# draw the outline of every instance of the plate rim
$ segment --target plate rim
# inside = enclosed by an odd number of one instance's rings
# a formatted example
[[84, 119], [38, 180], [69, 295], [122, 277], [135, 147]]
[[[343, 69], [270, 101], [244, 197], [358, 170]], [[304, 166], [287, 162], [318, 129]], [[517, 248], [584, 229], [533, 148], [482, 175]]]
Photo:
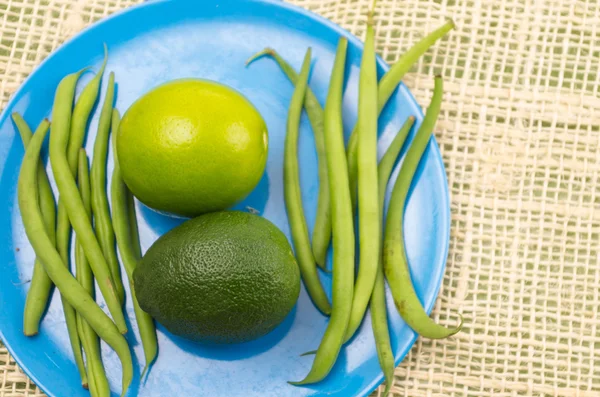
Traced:
[[[441, 207], [445, 213], [439, 217], [440, 225], [442, 229], [444, 244], [441, 248], [441, 263], [437, 266], [438, 272], [434, 272], [434, 287], [432, 293], [424, 297], [426, 313], [430, 315], [438, 298], [447, 265], [450, 241], [451, 212], [448, 179], [446, 169], [436, 137], [432, 135], [428, 148], [434, 160], [439, 166], [435, 168], [439, 174], [443, 196], [440, 199]], [[60, 52], [66, 49], [84, 36], [108, 22], [147, 7], [151, 7], [161, 3], [169, 3], [171, 0], [147, 0], [141, 3], [117, 11], [89, 25], [63, 42], [32, 70], [15, 91], [0, 114], [0, 124], [4, 123], [9, 116], [9, 111], [18, 101], [25, 86], [27, 86], [34, 75], [55, 57]], [[286, 9], [322, 24], [336, 32], [340, 37], [344, 37], [361, 51], [364, 46], [363, 41], [347, 30], [327, 18], [309, 10], [282, 0], [223, 0], [227, 1], [244, 1], [252, 3], [259, 3]], [[13, 359], [38, 388], [51, 397], [58, 397], [53, 392], [49, 392], [36, 376], [32, 374], [28, 367], [23, 365], [19, 356], [15, 354], [10, 342], [6, 341], [4, 334], [0, 325], [0, 338]], [[358, 392], [357, 396], [368, 396], [381, 385], [384, 380], [383, 371], [362, 390]], [[417, 120], [422, 120], [424, 116], [423, 111], [410, 90], [402, 81], [395, 91], [404, 86], [408, 98], [415, 108]], [[413, 330], [407, 349], [395, 356], [395, 369], [402, 362], [414, 345], [418, 336]], [[391, 67], [380, 55], [376, 53], [377, 64], [386, 73]], [[196, 6], [203, 7], [202, 3], [192, 2]]]

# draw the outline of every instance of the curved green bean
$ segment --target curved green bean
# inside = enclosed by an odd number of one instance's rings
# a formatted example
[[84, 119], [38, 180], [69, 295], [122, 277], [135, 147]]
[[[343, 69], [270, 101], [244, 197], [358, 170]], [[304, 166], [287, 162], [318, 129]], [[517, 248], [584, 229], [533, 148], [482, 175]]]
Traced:
[[72, 225], [78, 235], [106, 303], [118, 329], [123, 333], [127, 333], [127, 327], [120, 303], [112, 282], [110, 273], [101, 248], [95, 235], [90, 220], [87, 215], [72, 173], [70, 169], [66, 155], [71, 117], [71, 111], [76, 83], [80, 73], [75, 73], [64, 78], [59, 85], [55, 97], [52, 118], [53, 125], [50, 141], [50, 156], [52, 168], [58, 189]]
[[354, 289], [351, 315], [345, 337], [345, 341], [349, 340], [354, 334], [361, 323], [370, 300], [377, 273], [378, 259], [380, 255], [381, 223], [379, 216], [377, 153], [378, 129], [377, 92], [377, 72], [375, 48], [375, 35], [373, 25], [373, 14], [371, 10], [369, 16], [360, 72], [359, 89], [358, 120], [357, 124], [358, 136], [358, 195], [359, 219], [358, 223], [360, 247], [359, 258], [359, 270]]
[[105, 258], [111, 272], [113, 284], [116, 289], [117, 294], [121, 303], [124, 303], [125, 298], [122, 278], [121, 278], [119, 262], [116, 255], [115, 246], [115, 235], [110, 215], [110, 211], [108, 201], [106, 183], [106, 171], [108, 146], [112, 115], [113, 111], [114, 91], [114, 73], [110, 72], [109, 79], [106, 95], [101, 112], [97, 134], [94, 146], [94, 154], [91, 167], [91, 178], [92, 208], [96, 233]]
[[306, 53], [303, 65], [303, 69], [299, 77], [291, 102], [287, 124], [287, 132], [285, 140], [284, 159], [284, 197], [295, 251], [305, 286], [316, 307], [327, 316], [331, 313], [331, 306], [319, 279], [312, 250], [311, 249], [307, 225], [303, 210], [300, 186], [298, 155], [298, 146], [299, 124], [306, 90], [311, 58], [311, 49], [309, 48]]
[[138, 302], [133, 284], [133, 273], [141, 256], [139, 252], [139, 238], [135, 239], [137, 235], [137, 221], [134, 226], [131, 220], [135, 213], [130, 214], [129, 197], [133, 197], [123, 181], [116, 151], [116, 136], [120, 123], [120, 113], [115, 109], [112, 117], [112, 142], [115, 159], [111, 185], [111, 192], [114, 230], [121, 258], [128, 277], [134, 309], [142, 343], [146, 362], [142, 377], [156, 358], [158, 350], [156, 330], [152, 317], [141, 309]]
[[415, 172], [424, 153], [429, 144], [433, 129], [440, 111], [443, 93], [443, 82], [441, 76], [436, 76], [433, 97], [424, 119], [412, 142], [403, 163], [396, 183], [394, 187], [388, 211], [383, 252], [384, 269], [397, 309], [404, 320], [416, 333], [427, 338], [436, 339], [446, 338], [459, 332], [462, 327], [462, 317], [458, 326], [454, 328], [449, 328], [436, 324], [426, 313], [414, 289], [407, 261], [403, 236], [404, 212], [408, 194]]
[[71, 122], [71, 130], [67, 150], [67, 156], [70, 168], [75, 178], [78, 168], [79, 151], [83, 144], [85, 138], [89, 117], [97, 101], [103, 75], [105, 71], [108, 58], [108, 53], [106, 45], [104, 45], [104, 59], [99, 71], [84, 88], [74, 107]]
[[328, 375], [338, 356], [342, 346], [351, 312], [354, 280], [354, 265], [355, 241], [352, 212], [343, 135], [342, 114], [342, 96], [347, 48], [347, 39], [341, 38], [339, 42], [331, 79], [328, 97], [325, 109], [325, 139], [327, 150], [327, 157], [332, 208], [333, 256], [332, 314], [326, 331], [317, 351], [311, 370], [304, 380], [290, 383], [294, 385], [303, 385], [319, 382]]
[[[85, 321], [81, 315], [77, 313], [77, 327], [85, 353], [88, 372], [88, 379], [92, 396], [110, 396], [110, 389], [102, 361], [100, 347], [98, 338], [96, 334], [89, 324]], [[75, 251], [76, 279], [90, 295], [93, 300], [95, 292], [93, 274], [90, 267], [82, 247], [78, 241], [77, 235], [75, 235]], [[91, 210], [91, 193], [88, 158], [84, 148], [80, 148], [78, 166], [78, 180], [79, 190], [88, 216], [91, 220], [92, 215]]]
[[[375, 339], [379, 362], [386, 380], [386, 387], [383, 394], [384, 397], [388, 395], [394, 381], [394, 370], [395, 366], [394, 357], [390, 341], [386, 307], [384, 274], [381, 260], [382, 244], [379, 245], [380, 251], [377, 271], [377, 275], [370, 302], [372, 327]], [[378, 169], [379, 215], [383, 225], [383, 220], [386, 188], [393, 169], [410, 130], [414, 123], [415, 118], [410, 116], [393, 140], [379, 164]]]
[[[439, 40], [455, 27], [454, 21], [448, 20], [445, 24], [422, 39], [401, 56], [398, 60], [381, 79], [378, 86], [378, 105], [379, 113], [381, 113], [390, 98], [397, 88], [404, 76], [423, 54]], [[354, 207], [356, 205], [357, 187], [357, 178], [358, 172], [357, 168], [358, 146], [358, 125], [352, 133], [348, 145], [348, 165], [352, 198]]]
[[[326, 271], [326, 266], [327, 254], [331, 238], [331, 224], [330, 199], [324, 132], [323, 117], [323, 108], [316, 97], [313, 91], [307, 86], [304, 102], [304, 107], [312, 127], [313, 131], [318, 161], [319, 190], [316, 217], [312, 237], [312, 248], [314, 257], [317, 265]], [[246, 66], [262, 56], [269, 56], [273, 58], [292, 83], [296, 85], [298, 81], [298, 75], [294, 68], [273, 49], [267, 48], [248, 59]]]
[[[21, 168], [18, 184], [18, 200], [25, 231], [35, 251], [49, 276], [61, 294], [77, 312], [81, 314], [99, 336], [109, 344], [116, 352], [122, 364], [123, 369], [122, 382], [123, 388], [122, 397], [126, 392], [132, 379], [133, 371], [132, 359], [127, 341], [120, 333], [116, 326], [81, 285], [77, 281], [64, 265], [62, 259], [46, 233], [43, 219], [38, 202], [37, 193], [38, 189], [37, 172], [41, 147], [46, 134], [36, 134], [31, 141], [26, 152]], [[70, 77], [65, 84], [69, 84], [72, 79], [77, 77], [76, 73]], [[53, 123], [53, 133], [57, 131]], [[59, 93], [64, 96], [64, 91]], [[55, 117], [55, 122], [59, 120]], [[62, 115], [59, 111], [58, 115]]]
[[[26, 299], [23, 322], [23, 331], [26, 336], [34, 336], [38, 334], [40, 322], [47, 305], [52, 286], [52, 282], [46, 273], [40, 261], [36, 257], [31, 284]], [[54, 195], [45, 170], [41, 161], [38, 167], [39, 194], [40, 206], [48, 235], [52, 243], [55, 244], [56, 240], [55, 224], [56, 220], [56, 212]], [[33, 134], [24, 119], [17, 113], [12, 113], [12, 119], [18, 130], [25, 148], [26, 149]], [[36, 133], [45, 134], [50, 125], [48, 121], [44, 120], [38, 127]]]

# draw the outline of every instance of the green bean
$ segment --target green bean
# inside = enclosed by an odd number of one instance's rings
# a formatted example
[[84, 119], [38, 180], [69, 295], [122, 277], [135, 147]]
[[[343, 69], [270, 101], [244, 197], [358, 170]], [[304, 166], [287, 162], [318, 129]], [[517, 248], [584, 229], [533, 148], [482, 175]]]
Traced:
[[285, 140], [284, 159], [284, 197], [289, 220], [293, 243], [304, 283], [309, 294], [317, 308], [326, 315], [331, 314], [331, 306], [320, 282], [316, 268], [314, 256], [311, 249], [307, 225], [303, 210], [300, 186], [298, 154], [298, 145], [299, 125], [306, 89], [311, 57], [311, 49], [308, 48], [303, 65], [303, 72], [298, 79], [298, 83], [295, 88], [290, 107], [287, 124], [287, 132]]
[[[319, 192], [318, 198], [316, 218], [312, 236], [312, 248], [314, 257], [317, 265], [326, 271], [326, 266], [327, 252], [330, 244], [331, 236], [331, 224], [330, 201], [326, 154], [323, 126], [323, 109], [321, 105], [310, 87], [307, 87], [304, 102], [304, 107], [306, 111], [313, 130], [315, 143], [318, 159]], [[272, 57], [293, 84], [296, 85], [298, 80], [298, 75], [294, 68], [274, 50], [270, 48], [266, 48], [252, 57], [247, 61], [247, 65], [259, 58], [267, 55]]]
[[427, 338], [436, 339], [446, 338], [459, 332], [462, 327], [462, 316], [458, 326], [454, 328], [449, 328], [436, 324], [426, 313], [414, 289], [407, 261], [403, 236], [404, 209], [410, 187], [421, 158], [429, 143], [440, 110], [443, 93], [443, 82], [441, 76], [436, 76], [432, 100], [421, 125], [404, 160], [396, 183], [393, 190], [387, 217], [383, 254], [384, 268], [397, 309], [404, 320], [416, 333]]
[[[59, 291], [77, 312], [81, 314], [99, 336], [109, 344], [116, 352], [122, 364], [123, 370], [122, 381], [123, 389], [122, 396], [124, 396], [130, 384], [133, 374], [132, 357], [126, 340], [115, 325], [87, 292], [77, 281], [64, 265], [63, 261], [46, 232], [42, 214], [39, 206], [37, 194], [38, 188], [37, 171], [41, 147], [46, 134], [36, 134], [31, 141], [25, 154], [20, 173], [18, 184], [18, 200], [25, 231], [33, 247], [48, 275]], [[66, 127], [59, 122], [58, 130], [54, 127], [59, 119], [54, 117], [53, 133], [60, 130]], [[65, 97], [65, 85], [59, 88], [64, 103], [68, 102]], [[73, 84], [72, 80], [77, 78], [78, 74], [67, 77], [65, 84]], [[56, 116], [62, 116], [60, 111]]]
[[53, 124], [50, 142], [50, 155], [51, 163], [58, 189], [72, 225], [78, 235], [101, 291], [118, 329], [123, 333], [127, 333], [127, 327], [118, 297], [115, 292], [110, 273], [101, 248], [94, 233], [90, 220], [87, 215], [72, 173], [71, 173], [66, 154], [71, 116], [71, 109], [74, 95], [75, 85], [80, 73], [75, 73], [64, 78], [60, 83], [55, 96], [52, 119]]
[[106, 167], [109, 136], [111, 123], [114, 97], [114, 73], [110, 72], [109, 81], [104, 103], [101, 112], [97, 134], [94, 146], [94, 154], [91, 167], [91, 177], [92, 207], [94, 218], [94, 224], [97, 236], [110, 270], [112, 276], [112, 280], [121, 303], [124, 303], [124, 295], [123, 282], [121, 278], [119, 262], [116, 255], [115, 246], [115, 236], [111, 219], [107, 195]]
[[342, 97], [347, 47], [347, 39], [341, 38], [339, 42], [331, 79], [329, 91], [325, 109], [325, 139], [327, 150], [327, 164], [331, 196], [332, 210], [333, 254], [332, 314], [326, 331], [317, 351], [311, 370], [305, 379], [299, 382], [289, 382], [294, 385], [304, 385], [318, 382], [327, 376], [334, 364], [343, 344], [352, 306], [352, 297], [353, 293], [355, 240], [347, 170], [346, 166], [347, 162], [344, 145], [342, 118]]
[[[136, 212], [135, 201], [133, 194], [128, 194], [127, 197], [128, 212], [129, 218], [130, 232], [132, 241], [137, 242], [136, 244], [133, 244], [134, 253], [137, 258], [142, 258], [142, 252], [141, 248], [139, 231]], [[115, 156], [115, 160], [116, 158], [116, 150], [114, 150]], [[114, 163], [116, 164], [116, 159]]]
[[[52, 283], [38, 258], [36, 258], [34, 265], [33, 274], [24, 309], [23, 331], [26, 336], [33, 336], [38, 334], [40, 321], [47, 306], [48, 300], [52, 287]], [[56, 239], [55, 230], [56, 212], [54, 196], [45, 170], [41, 161], [38, 167], [39, 195], [40, 205], [46, 227], [46, 230], [51, 241], [54, 245]], [[13, 113], [12, 118], [20, 134], [24, 146], [26, 149], [32, 136], [31, 130], [23, 118], [17, 113]], [[45, 119], [39, 126], [36, 133], [46, 134], [42, 131], [49, 129], [49, 122]]]
[[108, 53], [106, 45], [104, 45], [104, 59], [99, 71], [94, 77], [84, 88], [74, 108], [71, 123], [71, 129], [67, 151], [67, 156], [70, 168], [75, 178], [76, 177], [78, 168], [79, 151], [83, 144], [87, 128], [89, 117], [94, 106], [96, 104], [101, 83], [108, 59]]
[[[85, 351], [90, 389], [92, 396], [110, 396], [110, 389], [102, 361], [100, 347], [98, 337], [91, 327], [83, 318], [80, 314], [77, 314], [77, 328]], [[75, 250], [76, 278], [93, 299], [95, 291], [93, 275], [82, 246], [79, 244], [77, 235], [75, 235]], [[88, 159], [84, 148], [80, 148], [78, 175], [79, 189], [86, 211], [88, 217], [92, 219], [91, 206], [91, 192]]]
[[[403, 77], [424, 53], [451, 30], [455, 27], [454, 21], [449, 20], [442, 26], [422, 39], [401, 56], [399, 60], [395, 63], [383, 77], [379, 83], [378, 90], [378, 103], [379, 113], [381, 113], [391, 96], [395, 92]], [[358, 136], [357, 128], [355, 128], [350, 138], [348, 146], [348, 164], [353, 205], [356, 206], [357, 184], [357, 178], [358, 172], [357, 168]]]
[[111, 185], [111, 192], [114, 230], [121, 258], [128, 277], [134, 309], [144, 351], [146, 363], [142, 374], [142, 378], [157, 356], [157, 338], [155, 326], [152, 317], [141, 309], [138, 302], [133, 284], [133, 273], [141, 257], [139, 253], [139, 238], [134, 238], [137, 234], [137, 223], [132, 224], [132, 217], [136, 213], [130, 214], [129, 199], [132, 195], [123, 181], [116, 151], [116, 135], [119, 129], [120, 121], [119, 112], [115, 109], [112, 116], [112, 142], [115, 159]]
[[373, 11], [370, 11], [360, 71], [358, 117], [358, 173], [359, 239], [360, 243], [359, 270], [355, 285], [352, 306], [352, 310], [345, 337], [345, 341], [349, 340], [354, 334], [361, 323], [370, 300], [377, 272], [381, 231], [379, 216], [379, 211], [377, 167], [378, 116], [377, 109], [377, 71], [375, 49], [375, 37], [373, 25]]
[[[372, 325], [379, 361], [386, 380], [386, 387], [383, 394], [384, 397], [388, 395], [394, 380], [394, 356], [391, 347], [387, 316], [385, 294], [385, 285], [383, 269], [383, 265], [381, 259], [382, 244], [379, 244], [380, 251], [377, 271], [377, 275], [370, 302], [371, 316]], [[410, 130], [414, 123], [415, 118], [411, 115], [397, 134], [380, 162], [378, 167], [379, 213], [380, 219], [383, 225], [385, 196], [387, 185], [394, 166]]]

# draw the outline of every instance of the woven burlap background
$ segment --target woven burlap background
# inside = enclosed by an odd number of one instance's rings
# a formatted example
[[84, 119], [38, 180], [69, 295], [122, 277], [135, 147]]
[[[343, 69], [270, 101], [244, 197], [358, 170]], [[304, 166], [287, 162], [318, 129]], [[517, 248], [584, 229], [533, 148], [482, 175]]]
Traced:
[[[600, 86], [598, 70], [600, 59], [600, 3], [596, 0], [380, 0], [377, 9], [379, 52], [391, 63], [410, 45], [451, 16], [460, 28], [429, 52], [404, 80], [422, 105], [427, 105], [433, 85], [432, 75], [441, 72], [447, 79], [443, 110], [436, 132], [448, 172], [452, 207], [452, 231], [447, 271], [434, 316], [445, 322], [454, 311], [465, 315], [465, 331], [446, 341], [420, 340], [396, 371], [395, 396], [600, 396], [600, 269], [598, 243], [600, 239]], [[34, 67], [65, 40], [89, 24], [137, 1], [129, 0], [0, 0], [0, 109]], [[365, 24], [364, 11], [371, 0], [293, 0], [297, 4], [325, 16], [361, 37]], [[0, 397], [43, 396], [20, 370], [0, 342]]]

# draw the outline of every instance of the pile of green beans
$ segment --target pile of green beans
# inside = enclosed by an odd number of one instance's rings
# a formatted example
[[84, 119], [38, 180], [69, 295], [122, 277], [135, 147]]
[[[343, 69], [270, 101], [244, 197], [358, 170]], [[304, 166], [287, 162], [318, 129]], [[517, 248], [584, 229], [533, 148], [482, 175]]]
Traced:
[[127, 341], [113, 322], [95, 302], [91, 296], [81, 284], [76, 280], [65, 266], [61, 257], [48, 235], [40, 208], [38, 197], [38, 181], [37, 174], [40, 152], [47, 130], [34, 135], [27, 148], [21, 168], [18, 184], [18, 201], [25, 230], [37, 256], [43, 265], [46, 272], [61, 294], [68, 302], [88, 323], [97, 334], [109, 345], [115, 350], [122, 364], [123, 373], [122, 380], [122, 397], [126, 392], [133, 377], [132, 358]]
[[[52, 113], [49, 156], [59, 195], [57, 204], [40, 156], [42, 145], [51, 124], [45, 119], [33, 135], [24, 118], [15, 113], [12, 117], [26, 149], [18, 184], [18, 199], [25, 230], [36, 254], [32, 281], [25, 305], [23, 326], [25, 335], [32, 336], [37, 334], [49, 297], [52, 285], [56, 286], [62, 301], [69, 338], [83, 386], [89, 389], [92, 397], [108, 397], [111, 393], [101, 354], [100, 338], [115, 350], [122, 364], [122, 396], [126, 393], [133, 376], [133, 364], [129, 346], [123, 335], [128, 331], [122, 306], [125, 300], [125, 294], [120, 275], [120, 267], [115, 247], [115, 234], [126, 272], [129, 276], [142, 256], [133, 196], [124, 186], [117, 163], [112, 182], [113, 219], [110, 212], [106, 187], [107, 157], [111, 128], [115, 137], [120, 119], [117, 110], [113, 111], [114, 93], [114, 73], [110, 74], [96, 138], [91, 173], [84, 144], [88, 122], [98, 98], [102, 79], [107, 63], [107, 47], [100, 71], [88, 82], [75, 102], [75, 89], [80, 77], [86, 69], [69, 75], [62, 79], [57, 88]], [[146, 359], [143, 375], [155, 359], [158, 351], [156, 332], [153, 319], [139, 308], [134, 292], [131, 288], [135, 312]], [[113, 319], [108, 317], [95, 301], [95, 278]], [[70, 255], [71, 225], [75, 232], [74, 243], [76, 278], [70, 272]]]
[[[377, 77], [373, 7], [369, 13], [359, 79], [358, 121], [346, 148], [344, 144], [341, 108], [347, 41], [342, 38], [339, 43], [324, 111], [316, 96], [308, 86], [309, 49], [299, 75], [287, 61], [272, 48], [267, 48], [249, 58], [247, 65], [264, 56], [272, 57], [295, 87], [289, 110], [286, 143], [284, 185], [288, 215], [297, 256], [304, 274], [312, 268], [311, 278], [304, 276], [304, 282], [317, 307], [322, 310], [314, 293], [316, 275], [315, 264], [326, 270], [325, 259], [331, 238], [333, 242], [332, 291], [331, 318], [318, 350], [303, 355], [316, 354], [311, 370], [301, 382], [289, 382], [294, 385], [304, 385], [319, 382], [329, 374], [343, 345], [352, 338], [364, 318], [368, 306], [371, 310], [371, 321], [380, 364], [386, 380], [384, 395], [388, 395], [393, 383], [395, 362], [390, 340], [385, 293], [385, 281], [387, 277], [397, 310], [409, 326], [421, 336], [431, 338], [446, 338], [460, 331], [463, 321], [455, 328], [445, 328], [429, 318], [415, 293], [405, 255], [402, 226], [404, 207], [415, 172], [429, 141], [439, 113], [442, 93], [441, 78], [437, 78], [432, 102], [404, 160], [391, 199], [390, 209], [384, 226], [384, 200], [389, 178], [415, 121], [415, 116], [409, 116], [378, 164], [377, 153], [378, 117], [406, 73], [429, 48], [455, 27], [454, 23], [449, 21], [416, 44], [399, 59], [378, 83]], [[298, 174], [297, 142], [299, 133], [298, 127], [302, 105], [306, 111], [313, 129], [319, 164], [320, 185], [316, 219], [312, 239], [312, 256], [310, 252], [307, 227], [303, 212]], [[355, 242], [359, 244], [358, 277], [354, 279]], [[354, 209], [358, 207], [358, 237], [354, 235]]]

